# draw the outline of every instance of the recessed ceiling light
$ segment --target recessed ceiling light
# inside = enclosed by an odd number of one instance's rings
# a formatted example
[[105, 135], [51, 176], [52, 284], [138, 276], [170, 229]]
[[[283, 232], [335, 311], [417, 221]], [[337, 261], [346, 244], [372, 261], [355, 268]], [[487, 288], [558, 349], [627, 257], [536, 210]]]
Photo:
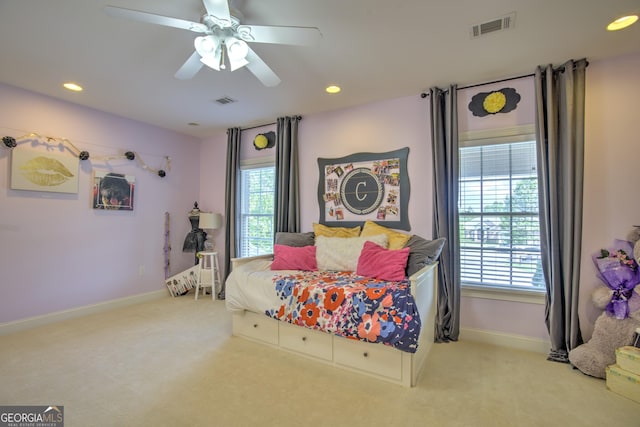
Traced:
[[341, 89], [339, 86], [335, 85], [330, 85], [325, 89], [327, 93], [334, 94], [338, 93], [342, 90]]
[[79, 92], [83, 90], [83, 88], [77, 84], [76, 83], [68, 82], [69, 83], [64, 83], [63, 86], [67, 89], [72, 91]]
[[618, 19], [612, 22], [607, 26], [607, 30], [612, 31], [623, 29], [635, 23], [638, 19], [638, 15], [628, 15], [630, 16], [625, 16]]

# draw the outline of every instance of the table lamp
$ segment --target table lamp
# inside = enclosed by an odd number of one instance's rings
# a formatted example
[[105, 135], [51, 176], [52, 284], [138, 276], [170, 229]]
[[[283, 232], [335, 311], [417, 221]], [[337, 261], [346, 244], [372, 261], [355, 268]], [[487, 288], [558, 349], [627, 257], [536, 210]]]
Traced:
[[[201, 212], [199, 216], [199, 228], [205, 230], [214, 230], [222, 227], [222, 218], [221, 214], [217, 213], [205, 212]], [[215, 245], [210, 233], [207, 233], [205, 242], [204, 243], [204, 251], [214, 251]]]

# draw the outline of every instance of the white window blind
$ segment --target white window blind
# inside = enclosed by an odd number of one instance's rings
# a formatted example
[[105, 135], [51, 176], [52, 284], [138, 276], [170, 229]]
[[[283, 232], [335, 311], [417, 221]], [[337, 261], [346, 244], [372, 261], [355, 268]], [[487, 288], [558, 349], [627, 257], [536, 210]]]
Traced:
[[522, 136], [511, 138], [484, 139], [480, 142], [472, 141], [462, 142], [460, 150], [459, 205], [461, 278], [464, 285], [487, 287], [534, 288], [545, 288], [540, 261], [540, 245], [537, 179], [536, 145], [535, 140], [522, 141]]
[[239, 217], [240, 227], [239, 252], [241, 257], [253, 256], [271, 253], [273, 249], [274, 217], [275, 177], [275, 168], [272, 164], [268, 166], [255, 166], [241, 168], [240, 185], [240, 210]]

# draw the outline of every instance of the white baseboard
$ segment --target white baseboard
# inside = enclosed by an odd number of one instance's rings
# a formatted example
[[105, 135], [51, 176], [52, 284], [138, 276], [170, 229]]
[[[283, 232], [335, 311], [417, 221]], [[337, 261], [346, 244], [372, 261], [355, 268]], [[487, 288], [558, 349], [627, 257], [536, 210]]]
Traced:
[[40, 326], [109, 310], [116, 308], [144, 302], [163, 297], [169, 297], [166, 289], [156, 291], [107, 301], [101, 303], [84, 306], [47, 314], [3, 323], [0, 324], [0, 336], [37, 327]]
[[466, 328], [461, 328], [459, 339], [469, 341], [484, 343], [499, 346], [535, 352], [544, 354], [548, 354], [551, 347], [550, 341], [518, 335], [485, 330]]

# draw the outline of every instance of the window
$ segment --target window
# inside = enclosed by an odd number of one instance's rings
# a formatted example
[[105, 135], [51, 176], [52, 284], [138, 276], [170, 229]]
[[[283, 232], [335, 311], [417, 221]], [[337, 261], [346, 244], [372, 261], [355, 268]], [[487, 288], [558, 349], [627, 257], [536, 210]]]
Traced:
[[253, 256], [271, 253], [273, 249], [274, 217], [275, 177], [275, 168], [270, 160], [266, 166], [264, 162], [256, 164], [241, 166], [239, 189], [240, 189], [240, 216], [239, 221], [240, 225], [239, 256], [244, 257]]
[[459, 210], [460, 240], [460, 260], [461, 278], [463, 285], [481, 287], [544, 290], [544, 282], [540, 258], [540, 241], [538, 203], [536, 147], [535, 136], [529, 133], [517, 134], [512, 133], [506, 136], [497, 136], [479, 139], [466, 139], [460, 143]]

